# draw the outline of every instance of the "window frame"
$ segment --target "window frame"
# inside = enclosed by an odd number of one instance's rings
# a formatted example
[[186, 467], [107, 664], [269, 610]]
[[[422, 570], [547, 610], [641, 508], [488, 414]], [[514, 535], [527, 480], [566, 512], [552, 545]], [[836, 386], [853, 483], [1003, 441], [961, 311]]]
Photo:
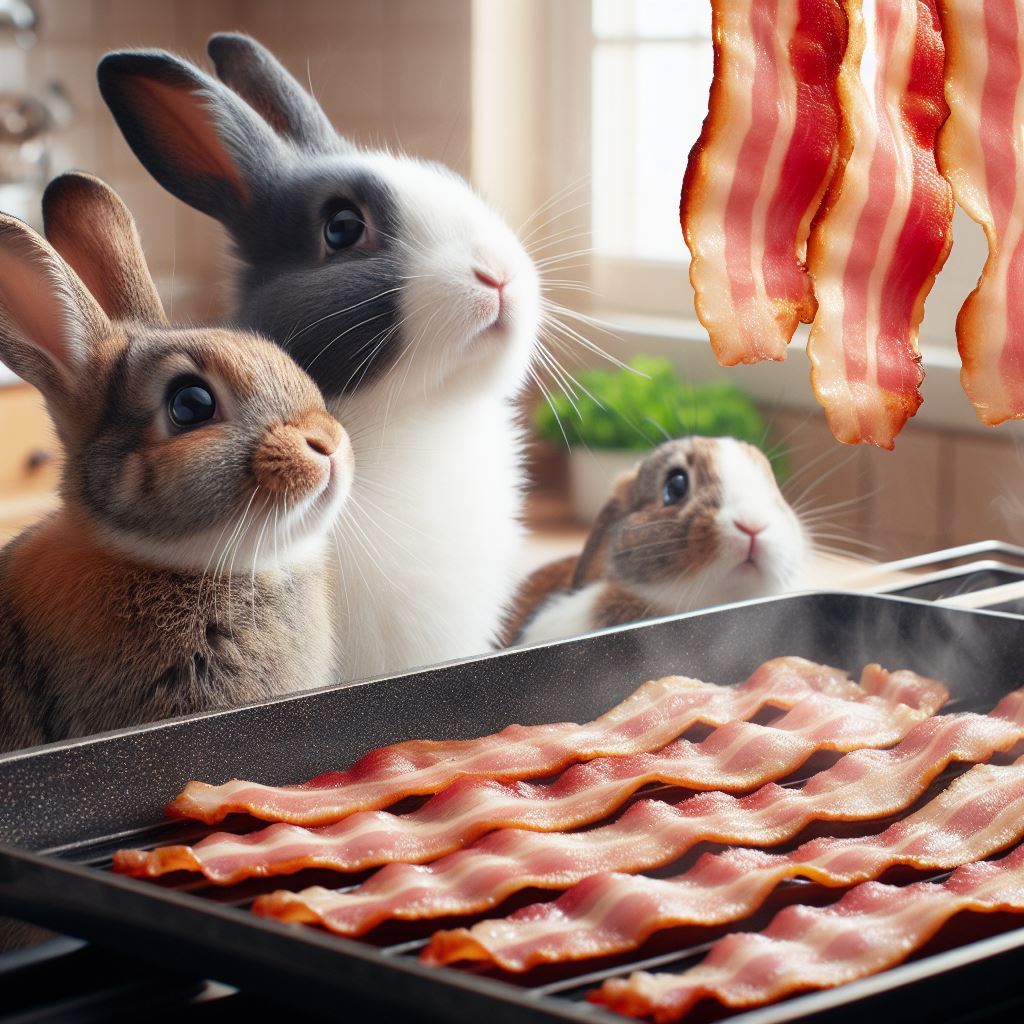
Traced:
[[[592, 71], [595, 46], [600, 42], [593, 30], [591, 0], [561, 0], [547, 5], [548, 60], [551, 86], [547, 144], [551, 153], [561, 153], [558, 160], [549, 161], [549, 195], [554, 195], [582, 180], [587, 185], [573, 192], [571, 206], [584, 204], [580, 210], [559, 216], [559, 228], [570, 229], [575, 248], [589, 248], [588, 254], [573, 261], [578, 264], [575, 280], [591, 290], [591, 311], [612, 311], [663, 317], [694, 318], [693, 297], [689, 282], [689, 254], [679, 228], [680, 259], [664, 260], [605, 254], [594, 251], [591, 229], [592, 188], [590, 174], [592, 154]], [[614, 41], [614, 46], [661, 41], [630, 37]], [[571, 138], [574, 144], [566, 151], [561, 142]], [[678, 168], [680, 189], [685, 165]]]

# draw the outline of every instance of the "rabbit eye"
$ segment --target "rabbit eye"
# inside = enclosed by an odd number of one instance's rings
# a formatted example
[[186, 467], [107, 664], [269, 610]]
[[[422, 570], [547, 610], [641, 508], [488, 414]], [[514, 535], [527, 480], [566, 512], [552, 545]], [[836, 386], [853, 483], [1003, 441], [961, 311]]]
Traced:
[[328, 248], [335, 251], [348, 248], [357, 243], [364, 234], [366, 226], [362, 215], [358, 208], [351, 204], [346, 204], [333, 213], [327, 221], [324, 228], [324, 237]]
[[685, 469], [672, 469], [665, 480], [662, 497], [664, 507], [678, 504], [685, 499], [689, 491], [689, 475]]
[[194, 427], [213, 419], [216, 413], [216, 402], [212, 391], [202, 381], [194, 380], [186, 383], [182, 382], [173, 385], [168, 400], [168, 413], [174, 426], [183, 429]]

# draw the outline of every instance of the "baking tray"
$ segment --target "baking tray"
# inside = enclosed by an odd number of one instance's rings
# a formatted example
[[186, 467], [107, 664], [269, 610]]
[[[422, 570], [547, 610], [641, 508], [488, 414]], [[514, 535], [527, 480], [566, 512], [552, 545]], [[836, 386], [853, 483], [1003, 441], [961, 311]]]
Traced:
[[[984, 709], [1024, 681], [1024, 623], [1014, 617], [878, 595], [814, 594], [741, 604], [441, 666], [420, 672], [311, 693], [230, 712], [191, 717], [0, 756], [0, 910], [150, 961], [223, 981], [296, 1007], [333, 1016], [352, 999], [387, 1010], [401, 1010], [406, 1019], [476, 1021], [622, 1020], [580, 1001], [587, 986], [577, 977], [527, 988], [497, 977], [423, 966], [399, 944], [383, 948], [265, 919], [222, 900], [113, 875], [106, 869], [111, 851], [119, 846], [173, 841], [202, 834], [192, 823], [162, 823], [162, 805], [189, 777], [218, 781], [235, 775], [275, 784], [302, 780], [325, 769], [343, 767], [377, 745], [418, 736], [453, 738], [481, 735], [513, 722], [585, 721], [598, 715], [649, 678], [677, 671], [720, 682], [739, 682], [765, 659], [791, 653], [857, 671], [869, 660], [937, 676], [949, 683], [956, 707]], [[1024, 928], [1013, 929], [921, 958], [863, 981], [731, 1017], [746, 1024], [803, 1019], [860, 1019], [867, 1012], [897, 1012], [911, 1020], [953, 1010], [983, 990], [990, 1001], [1015, 995], [1016, 966], [1023, 962]]]

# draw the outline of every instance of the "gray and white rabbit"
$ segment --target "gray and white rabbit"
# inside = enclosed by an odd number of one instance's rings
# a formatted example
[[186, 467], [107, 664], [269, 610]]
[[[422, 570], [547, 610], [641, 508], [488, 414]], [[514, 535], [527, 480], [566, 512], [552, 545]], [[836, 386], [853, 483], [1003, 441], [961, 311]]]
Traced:
[[[127, 208], [105, 184], [84, 174], [56, 178], [44, 196], [44, 220], [52, 245], [14, 217], [0, 215], [0, 359], [42, 391], [64, 449], [60, 507], [0, 550], [0, 752], [192, 712], [250, 703], [330, 683], [333, 660], [330, 582], [324, 570], [324, 547], [350, 488], [353, 462], [345, 431], [327, 412], [318, 388], [280, 348], [251, 333], [168, 326]], [[73, 271], [57, 249], [82, 270]]]
[[809, 543], [799, 519], [780, 492], [770, 462], [758, 448], [735, 439], [694, 436], [662, 443], [619, 479], [593, 527], [582, 552], [542, 567], [521, 584], [505, 633], [505, 643], [532, 643], [579, 635], [598, 629], [720, 604], [780, 594], [801, 585], [809, 555]]
[[321, 386], [329, 408], [347, 425], [356, 455], [356, 483], [342, 530], [346, 541], [340, 554], [338, 624], [343, 676], [358, 678], [482, 652], [494, 642], [512, 586], [521, 533], [521, 440], [511, 402], [528, 372], [541, 310], [537, 270], [510, 228], [453, 172], [438, 164], [359, 148], [336, 133], [317, 103], [264, 47], [244, 35], [218, 34], [208, 44], [220, 82], [188, 62], [160, 50], [109, 53], [98, 66], [100, 90], [132, 149], [157, 180], [173, 194], [226, 226], [237, 260], [235, 322], [265, 334], [287, 349]]

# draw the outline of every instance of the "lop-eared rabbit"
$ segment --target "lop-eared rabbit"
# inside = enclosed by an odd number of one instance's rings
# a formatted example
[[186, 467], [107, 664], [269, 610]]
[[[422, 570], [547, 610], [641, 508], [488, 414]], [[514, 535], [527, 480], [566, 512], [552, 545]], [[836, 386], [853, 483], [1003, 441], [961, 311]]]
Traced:
[[540, 568], [521, 585], [506, 631], [505, 643], [531, 643], [578, 635], [598, 629], [715, 605], [784, 593], [801, 583], [810, 551], [800, 519], [781, 494], [768, 459], [756, 447], [732, 438], [687, 437], [663, 443], [616, 481], [613, 492], [597, 518], [582, 552]]

